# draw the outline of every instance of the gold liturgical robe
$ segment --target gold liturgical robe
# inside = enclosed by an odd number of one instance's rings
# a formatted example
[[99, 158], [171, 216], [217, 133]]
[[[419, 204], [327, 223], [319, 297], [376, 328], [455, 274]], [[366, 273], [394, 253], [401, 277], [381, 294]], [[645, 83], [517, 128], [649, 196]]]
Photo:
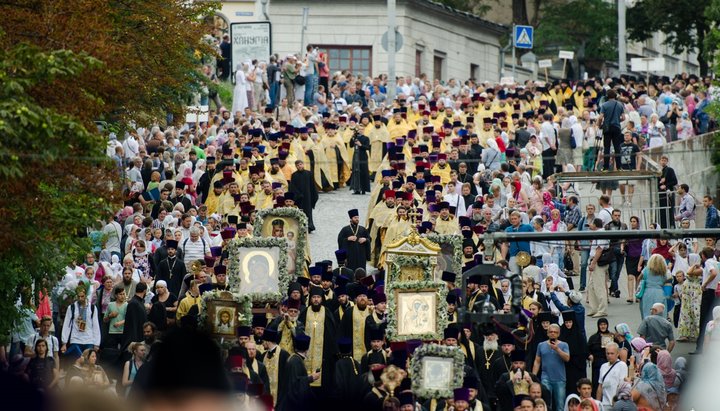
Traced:
[[365, 331], [366, 317], [371, 313], [367, 308], [361, 311], [355, 307], [352, 311], [352, 320], [353, 336], [352, 340], [353, 346], [353, 357], [356, 361], [360, 362], [363, 356], [366, 352], [365, 341]]
[[370, 140], [371, 148], [369, 160], [369, 169], [371, 173], [375, 172], [379, 167], [383, 159], [383, 146], [390, 141], [390, 134], [386, 126], [383, 124], [378, 128], [371, 126], [366, 127], [366, 134]]
[[[317, 369], [322, 369], [324, 342], [324, 330], [326, 310], [324, 306], [321, 306], [319, 312], [314, 312], [310, 307], [306, 312], [305, 334], [311, 337], [310, 346], [305, 361], [305, 365], [308, 372], [312, 372]], [[311, 387], [320, 387], [322, 382], [322, 375], [318, 379], [310, 384]]]
[[[331, 136], [327, 135], [322, 137], [321, 144], [323, 146], [328, 163], [328, 168], [330, 172], [329, 178], [332, 183], [337, 183], [343, 186], [350, 176], [350, 170], [349, 166], [350, 162], [346, 146], [340, 135], [336, 134], [335, 136]], [[342, 167], [337, 166], [339, 162], [342, 162]], [[340, 155], [338, 159], [338, 151]]]

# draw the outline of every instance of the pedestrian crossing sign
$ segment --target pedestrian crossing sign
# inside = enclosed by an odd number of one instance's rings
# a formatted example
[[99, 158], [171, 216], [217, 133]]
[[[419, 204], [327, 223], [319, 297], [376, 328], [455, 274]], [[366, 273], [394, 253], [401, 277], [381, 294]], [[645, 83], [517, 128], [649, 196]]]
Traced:
[[533, 43], [534, 28], [531, 26], [517, 25], [519, 26], [514, 26], [514, 47], [518, 48], [527, 49], [532, 49]]

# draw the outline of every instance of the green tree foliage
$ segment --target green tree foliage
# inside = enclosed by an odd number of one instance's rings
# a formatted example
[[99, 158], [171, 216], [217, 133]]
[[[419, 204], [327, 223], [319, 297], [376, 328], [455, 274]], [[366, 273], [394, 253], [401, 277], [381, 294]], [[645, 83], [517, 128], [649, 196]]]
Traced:
[[73, 117], [45, 107], [28, 92], [33, 89], [76, 78], [89, 69], [98, 67], [102, 64], [92, 57], [64, 50], [44, 52], [33, 46], [22, 43], [8, 50], [0, 50], [0, 177], [0, 216], [0, 291], [0, 335], [7, 334], [17, 314], [15, 304], [20, 293], [29, 298], [32, 285], [39, 292], [45, 285], [50, 286], [70, 259], [80, 257], [89, 247], [86, 239], [79, 238], [77, 233], [101, 217], [114, 197], [111, 183], [108, 179], [108, 159], [103, 155], [105, 144], [102, 137], [88, 130]]
[[540, 53], [549, 49], [557, 48], [576, 51], [581, 57], [584, 51], [584, 63], [590, 72], [600, 70], [605, 60], [614, 60], [617, 54], [617, 13], [614, 5], [603, 0], [575, 0], [571, 1], [547, 2], [540, 8], [541, 16], [535, 35], [538, 49]]
[[[198, 85], [200, 58], [211, 50], [202, 37], [208, 31], [203, 16], [212, 15], [218, 3], [178, 0], [5, 0], [0, 2], [0, 199], [0, 324], [0, 336], [7, 336], [19, 313], [15, 306], [19, 295], [30, 295], [30, 290], [47, 295], [70, 261], [76, 258], [80, 263], [91, 244], [83, 235], [88, 227], [95, 226], [123, 204], [115, 164], [105, 155], [106, 139], [97, 133], [94, 121], [105, 120], [117, 129], [131, 119], [144, 126], [171, 113], [178, 119], [184, 118], [185, 97]], [[23, 298], [24, 304], [30, 304], [31, 298]]]
[[[627, 24], [630, 40], [644, 41], [652, 37], [655, 32], [663, 32], [666, 36], [665, 44], [671, 47], [675, 53], [681, 53], [685, 51], [694, 51], [698, 53], [698, 59], [701, 75], [707, 74], [709, 65], [705, 45], [705, 40], [713, 21], [718, 21], [716, 14], [712, 20], [706, 14], [711, 3], [717, 3], [717, 0], [678, 0], [674, 1], [654, 0], [638, 0], [633, 7], [627, 9]], [[712, 43], [709, 56], [716, 48], [716, 43]]]

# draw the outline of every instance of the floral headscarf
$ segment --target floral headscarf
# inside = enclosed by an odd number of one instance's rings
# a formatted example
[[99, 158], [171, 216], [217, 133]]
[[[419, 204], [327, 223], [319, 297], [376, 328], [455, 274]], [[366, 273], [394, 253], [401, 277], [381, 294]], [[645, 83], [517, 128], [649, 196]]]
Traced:
[[649, 363], [643, 366], [640, 378], [633, 389], [638, 391], [648, 403], [651, 409], [658, 410], [662, 409], [666, 402], [666, 392], [663, 378], [658, 368], [655, 364]]
[[666, 389], [672, 387], [675, 381], [676, 372], [673, 368], [673, 362], [672, 358], [670, 354], [667, 350], [662, 350], [658, 352], [657, 359], [657, 366], [663, 378]]

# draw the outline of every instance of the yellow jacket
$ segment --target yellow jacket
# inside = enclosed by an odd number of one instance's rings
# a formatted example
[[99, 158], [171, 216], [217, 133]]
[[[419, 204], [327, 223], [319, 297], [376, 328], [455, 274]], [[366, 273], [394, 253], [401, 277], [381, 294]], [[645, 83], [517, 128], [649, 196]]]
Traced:
[[176, 320], [179, 321], [186, 315], [192, 306], [199, 304], [201, 296], [193, 297], [188, 290], [185, 296], [180, 303], [176, 311]]

